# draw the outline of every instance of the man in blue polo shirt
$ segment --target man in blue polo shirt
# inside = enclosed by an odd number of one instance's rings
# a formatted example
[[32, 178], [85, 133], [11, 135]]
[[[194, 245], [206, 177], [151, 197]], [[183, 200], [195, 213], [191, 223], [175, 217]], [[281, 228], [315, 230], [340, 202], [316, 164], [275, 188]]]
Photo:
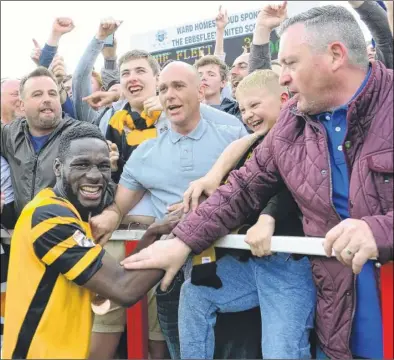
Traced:
[[[356, 281], [357, 298], [350, 342], [350, 347], [355, 358], [383, 358], [382, 335], [382, 318], [378, 293], [374, 271], [374, 265], [372, 261], [368, 261], [364, 266]], [[349, 198], [349, 176], [342, 144], [345, 138], [347, 130], [347, 121], [348, 103], [330, 112], [325, 112], [315, 116], [325, 127], [330, 156], [330, 160], [333, 190], [332, 197], [334, 206], [341, 219], [344, 220], [350, 217], [348, 208]], [[370, 76], [371, 68], [370, 68], [362, 84], [358, 90], [354, 95], [350, 102], [362, 92]], [[344, 143], [345, 147], [349, 148], [353, 145], [348, 141]], [[325, 357], [319, 348], [318, 352], [321, 357]]]
[[[182, 201], [184, 193], [191, 182], [198, 179], [206, 174], [226, 147], [235, 140], [248, 134], [242, 124], [236, 125], [220, 124], [215, 121], [207, 120], [200, 108], [200, 103], [203, 95], [197, 71], [190, 65], [180, 62], [173, 62], [166, 66], [160, 75], [159, 87], [160, 99], [163, 108], [170, 123], [171, 127], [157, 138], [145, 141], [135, 149], [124, 167], [117, 191], [114, 206], [109, 207], [100, 215], [91, 219], [95, 240], [105, 243], [112, 233], [117, 227], [122, 217], [130, 211], [139, 201], [147, 190], [150, 194], [155, 217], [163, 219], [168, 206]], [[177, 321], [177, 314], [179, 290], [183, 280], [180, 274], [175, 282], [175, 286], [167, 293], [158, 293], [157, 302], [160, 321], [163, 333], [166, 338], [172, 358], [180, 358]], [[161, 317], [161, 311], [165, 307], [165, 316]]]

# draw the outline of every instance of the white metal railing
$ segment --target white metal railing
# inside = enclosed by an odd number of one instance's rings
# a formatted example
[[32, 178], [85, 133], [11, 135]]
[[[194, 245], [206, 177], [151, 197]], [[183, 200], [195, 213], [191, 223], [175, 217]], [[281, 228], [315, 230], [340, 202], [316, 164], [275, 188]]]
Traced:
[[[309, 255], [326, 256], [323, 247], [324, 238], [307, 237], [275, 236], [273, 236], [271, 243], [271, 252], [280, 252]], [[231, 234], [219, 239], [215, 244], [216, 247], [250, 250], [250, 246], [244, 242], [245, 235]], [[113, 241], [140, 240], [145, 232], [145, 230], [119, 230], [114, 232], [111, 239]], [[1, 238], [9, 239], [12, 234], [12, 231], [7, 232], [1, 228]]]

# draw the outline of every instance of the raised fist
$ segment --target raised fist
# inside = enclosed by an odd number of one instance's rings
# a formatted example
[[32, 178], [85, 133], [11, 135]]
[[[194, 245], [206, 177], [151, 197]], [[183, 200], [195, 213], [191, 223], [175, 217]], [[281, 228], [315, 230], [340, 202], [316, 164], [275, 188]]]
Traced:
[[256, 27], [262, 27], [267, 28], [271, 30], [279, 26], [287, 17], [287, 1], [284, 1], [283, 4], [279, 5], [268, 4], [264, 6], [258, 15], [256, 23]]
[[102, 40], [103, 40], [116, 31], [119, 27], [121, 25], [122, 21], [116, 20], [112, 18], [106, 18], [101, 20], [98, 32], [96, 36], [97, 39]]
[[59, 17], [61, 18], [56, 18], [52, 26], [52, 33], [59, 36], [63, 35], [72, 31], [75, 27], [73, 22], [71, 18], [63, 17]]

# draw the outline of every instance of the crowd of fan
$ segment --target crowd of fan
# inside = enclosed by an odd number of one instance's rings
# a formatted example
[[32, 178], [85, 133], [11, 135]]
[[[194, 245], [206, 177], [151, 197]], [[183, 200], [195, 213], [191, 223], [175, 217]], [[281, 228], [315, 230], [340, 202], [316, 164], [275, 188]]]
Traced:
[[[30, 57], [38, 67], [22, 79], [1, 79], [1, 222], [3, 231], [12, 230], [26, 205], [43, 189], [54, 187], [57, 178], [56, 161], [65, 155], [64, 139], [99, 138], [98, 128], [108, 144], [112, 177], [105, 196], [107, 206], [89, 219], [94, 240], [119, 262], [126, 258], [123, 241], [109, 241], [114, 229], [147, 228], [171, 215], [193, 211], [174, 228], [172, 240], [158, 241], [122, 263], [125, 269], [157, 268], [165, 270], [148, 293], [149, 354], [151, 358], [312, 358], [382, 358], [382, 333], [376, 267], [393, 260], [393, 72], [393, 2], [349, 1], [371, 32], [373, 39], [367, 44], [354, 16], [343, 7], [329, 5], [313, 9], [287, 19], [287, 4], [264, 6], [257, 18], [251, 46], [229, 66], [225, 63], [224, 31], [228, 22], [227, 13], [221, 10], [216, 18], [216, 43], [214, 56], [201, 54], [194, 66], [171, 60], [161, 66], [146, 50], [134, 49], [118, 57], [116, 44], [105, 48], [104, 42], [122, 23], [111, 18], [103, 19], [72, 74], [67, 74], [60, 44], [62, 37], [75, 29], [71, 18], [56, 18], [47, 42], [42, 49], [36, 43]], [[50, 357], [77, 358], [85, 346], [90, 359], [110, 359], [123, 356], [122, 336], [125, 330], [128, 293], [111, 296], [97, 289], [91, 305], [94, 316], [90, 340], [76, 350], [58, 346], [55, 353], [29, 350], [33, 337], [21, 353], [16, 321], [11, 317], [16, 308], [9, 304], [13, 285], [7, 274], [25, 266], [12, 256], [13, 239], [1, 238], [1, 330], [5, 329], [4, 356]], [[326, 253], [335, 249], [336, 259], [270, 253], [271, 235], [326, 237]], [[214, 248], [214, 240], [230, 232], [244, 234], [251, 251]], [[281, 43], [278, 60], [271, 60], [269, 41], [271, 32], [280, 26]], [[101, 53], [105, 60], [100, 74], [93, 67]], [[93, 185], [82, 187], [92, 197], [97, 190]], [[104, 303], [110, 308], [99, 312]], [[80, 163], [81, 172], [89, 167]]]

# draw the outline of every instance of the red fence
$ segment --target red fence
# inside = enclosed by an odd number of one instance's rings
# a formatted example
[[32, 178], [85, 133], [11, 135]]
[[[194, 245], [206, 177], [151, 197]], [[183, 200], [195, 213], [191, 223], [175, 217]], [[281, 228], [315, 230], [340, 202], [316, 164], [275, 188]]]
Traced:
[[[148, 359], [148, 329], [147, 302], [146, 297], [127, 311], [127, 323], [128, 359]], [[383, 318], [384, 354], [384, 359], [394, 359], [393, 340], [394, 331], [393, 327], [393, 312], [394, 270], [393, 261], [381, 267], [381, 293]], [[135, 247], [138, 240], [125, 241], [126, 250], [126, 254], [130, 254]]]

